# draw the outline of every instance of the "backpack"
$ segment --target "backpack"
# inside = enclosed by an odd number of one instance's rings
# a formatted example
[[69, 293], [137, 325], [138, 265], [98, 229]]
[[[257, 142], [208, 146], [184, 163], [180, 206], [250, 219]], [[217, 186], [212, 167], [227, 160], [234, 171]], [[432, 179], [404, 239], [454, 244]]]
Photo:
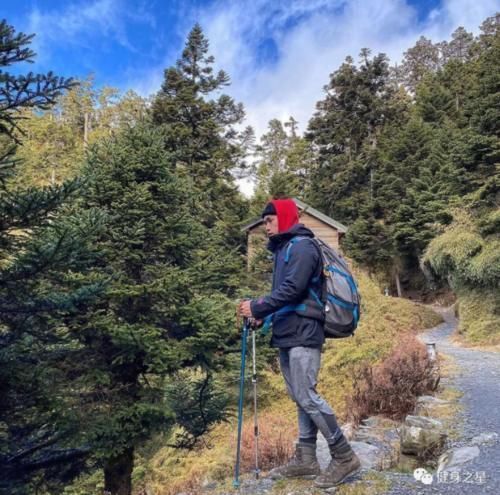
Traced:
[[316, 309], [311, 307], [309, 311], [304, 303], [296, 306], [297, 313], [307, 316], [317, 313], [317, 309], [321, 308], [324, 319], [324, 330], [326, 338], [341, 338], [353, 336], [358, 324], [360, 316], [361, 297], [358, 290], [357, 284], [344, 258], [333, 248], [318, 238], [296, 236], [290, 240], [285, 257], [285, 262], [288, 262], [291, 250], [294, 244], [304, 239], [312, 239], [320, 251], [323, 265], [323, 273], [322, 294], [318, 294], [310, 288], [309, 294], [316, 305]]

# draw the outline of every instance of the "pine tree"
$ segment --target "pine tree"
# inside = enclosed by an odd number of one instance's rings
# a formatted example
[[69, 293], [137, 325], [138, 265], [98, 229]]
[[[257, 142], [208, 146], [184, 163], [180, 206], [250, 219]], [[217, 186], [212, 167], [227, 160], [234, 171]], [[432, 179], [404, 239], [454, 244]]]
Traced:
[[331, 76], [329, 85], [325, 87], [326, 97], [316, 105], [318, 110], [310, 121], [306, 136], [311, 142], [315, 151], [315, 165], [311, 180], [311, 189], [308, 195], [308, 200], [333, 217], [348, 223], [353, 221], [359, 216], [359, 205], [366, 204], [372, 200], [373, 183], [377, 165], [375, 155], [379, 135], [386, 122], [392, 120], [401, 108], [400, 101], [396, 96], [396, 90], [391, 84], [387, 57], [382, 53], [369, 60], [369, 50], [365, 49], [360, 54], [361, 62], [357, 68], [350, 57]]
[[225, 261], [238, 264], [241, 260], [237, 253], [220, 253], [218, 232], [203, 225], [203, 204], [198, 204], [195, 182], [179, 173], [175, 160], [164, 148], [165, 136], [160, 130], [142, 123], [99, 145], [91, 153], [84, 171], [89, 183], [78, 205], [84, 210], [95, 207], [110, 216], [107, 232], [94, 242], [102, 257], [94, 267], [113, 279], [97, 306], [92, 306], [67, 325], [79, 343], [82, 358], [71, 372], [82, 388], [82, 397], [91, 396], [93, 400], [78, 403], [84, 441], [92, 446], [93, 455], [104, 468], [105, 489], [116, 495], [130, 494], [135, 449], [157, 432], [178, 433], [169, 443], [186, 448], [193, 447], [198, 438], [225, 415], [226, 396], [220, 388], [214, 387], [214, 376], [224, 363], [224, 345], [234, 338], [234, 305], [226, 295], [233, 290], [235, 281], [223, 265]]
[[417, 87], [425, 75], [435, 73], [441, 65], [440, 49], [439, 46], [434, 44], [422, 35], [413, 47], [404, 52], [403, 56], [403, 60], [398, 72], [399, 80], [410, 92], [414, 94]]
[[257, 183], [254, 201], [261, 208], [263, 202], [270, 197], [303, 197], [308, 185], [308, 176], [312, 167], [311, 152], [308, 142], [297, 135], [297, 121], [292, 117], [283, 124], [280, 120], [276, 119], [271, 120], [268, 125], [268, 132], [261, 137], [260, 142], [255, 151], [257, 158]]
[[463, 97], [463, 114], [461, 124], [450, 144], [449, 157], [455, 166], [463, 169], [463, 194], [452, 213], [454, 220], [444, 233], [433, 240], [426, 251], [424, 259], [437, 277], [449, 283], [457, 293], [462, 307], [467, 308], [468, 298], [473, 299], [476, 312], [469, 307], [470, 315], [466, 314], [475, 330], [465, 329], [485, 341], [494, 340], [498, 333], [500, 306], [498, 291], [500, 269], [499, 248], [500, 227], [499, 214], [500, 169], [498, 157], [500, 147], [499, 132], [499, 82], [498, 59], [500, 55], [500, 15], [496, 14], [483, 22], [480, 35], [473, 46], [474, 60], [467, 65], [467, 82], [464, 86]]
[[474, 38], [473, 34], [468, 32], [461, 26], [452, 33], [452, 40], [449, 42], [444, 42], [440, 44], [442, 63], [445, 64], [453, 60], [461, 62], [465, 62], [471, 59], [473, 53], [474, 43]]
[[12, 494], [29, 492], [34, 474], [42, 470], [46, 482], [70, 480], [77, 474], [87, 453], [86, 448], [71, 448], [66, 441], [74, 425], [67, 416], [67, 410], [60, 407], [60, 398], [68, 391], [60, 379], [59, 354], [69, 341], [62, 327], [64, 319], [79, 312], [81, 308], [93, 301], [103, 289], [104, 280], [98, 275], [81, 280], [95, 254], [91, 240], [102, 228], [104, 217], [93, 209], [77, 214], [71, 211], [68, 201], [81, 187], [80, 181], [76, 180], [44, 188], [18, 188], [11, 185], [19, 162], [13, 158], [16, 147], [22, 137], [19, 133], [20, 121], [27, 109], [47, 110], [60, 94], [74, 85], [72, 81], [51, 74], [10, 74], [4, 68], [32, 60], [35, 55], [29, 47], [33, 36], [17, 32], [4, 20], [0, 25], [0, 137], [2, 148], [0, 164], [0, 324], [0, 426], [2, 439], [0, 449], [1, 490]]
[[214, 57], [208, 54], [209, 44], [200, 27], [197, 23], [189, 34], [181, 57], [174, 66], [165, 70], [165, 76], [161, 89], [153, 100], [152, 109], [152, 119], [154, 124], [162, 127], [165, 137], [165, 149], [171, 154], [176, 170], [193, 178], [195, 185], [201, 194], [199, 200], [205, 205], [204, 222], [212, 227], [218, 220], [233, 219], [234, 204], [241, 203], [232, 173], [244, 166], [244, 148], [242, 144], [248, 142], [248, 130], [239, 133], [235, 127], [243, 122], [244, 112], [242, 104], [237, 103], [226, 94], [214, 95], [230, 84], [229, 76], [221, 69], [215, 75], [213, 69]]

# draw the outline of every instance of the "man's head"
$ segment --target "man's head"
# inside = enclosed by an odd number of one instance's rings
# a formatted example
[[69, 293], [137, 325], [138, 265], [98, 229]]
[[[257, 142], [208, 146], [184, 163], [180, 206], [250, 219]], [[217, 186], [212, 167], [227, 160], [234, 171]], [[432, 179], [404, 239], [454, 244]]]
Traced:
[[297, 207], [295, 203], [292, 199], [281, 199], [277, 200], [272, 200], [268, 203], [263, 211], [262, 216], [264, 220], [264, 225], [267, 236], [270, 237], [279, 233], [286, 231], [299, 222], [299, 216]]
[[266, 206], [262, 214], [264, 225], [265, 230], [268, 237], [270, 237], [278, 233], [279, 229], [278, 228], [278, 218], [276, 208], [271, 200]]

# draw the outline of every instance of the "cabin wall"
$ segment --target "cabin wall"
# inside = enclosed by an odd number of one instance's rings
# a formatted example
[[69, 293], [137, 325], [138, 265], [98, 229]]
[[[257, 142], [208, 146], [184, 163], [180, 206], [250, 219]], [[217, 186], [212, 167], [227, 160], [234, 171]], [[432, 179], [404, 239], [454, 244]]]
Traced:
[[307, 227], [311, 229], [314, 233], [316, 237], [318, 237], [333, 248], [338, 249], [339, 247], [339, 233], [336, 229], [316, 218], [306, 212], [301, 212], [300, 217], [300, 221]]

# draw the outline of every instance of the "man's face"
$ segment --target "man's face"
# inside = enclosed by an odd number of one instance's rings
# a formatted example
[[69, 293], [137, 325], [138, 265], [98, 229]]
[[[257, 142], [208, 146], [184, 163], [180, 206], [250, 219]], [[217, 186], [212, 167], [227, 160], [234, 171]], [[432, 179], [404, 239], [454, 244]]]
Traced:
[[268, 237], [278, 234], [278, 219], [277, 215], [268, 215], [264, 216], [264, 225], [266, 233]]

